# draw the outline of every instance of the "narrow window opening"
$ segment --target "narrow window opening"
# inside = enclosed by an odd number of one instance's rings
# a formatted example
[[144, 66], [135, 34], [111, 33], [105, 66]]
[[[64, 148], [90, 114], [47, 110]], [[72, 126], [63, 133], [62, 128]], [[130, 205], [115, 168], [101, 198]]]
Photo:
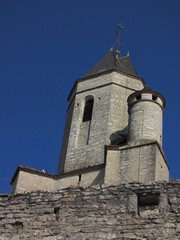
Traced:
[[92, 115], [93, 105], [94, 101], [95, 100], [91, 99], [86, 101], [84, 110], [83, 119], [82, 121], [84, 122], [89, 121], [91, 121]]
[[152, 96], [152, 100], [155, 101], [157, 100], [157, 96], [153, 95]]
[[56, 216], [56, 221], [60, 220], [59, 219], [59, 215], [60, 207], [55, 207], [54, 210], [54, 214], [56, 215], [55, 218]]
[[80, 187], [81, 178], [81, 174], [77, 176], [79, 177], [78, 181], [78, 185], [77, 183], [78, 187]]
[[136, 100], [141, 100], [141, 95], [137, 95], [139, 96], [136, 96]]
[[87, 146], [89, 142], [90, 132], [91, 122], [89, 122], [88, 130], [88, 134], [86, 144]]

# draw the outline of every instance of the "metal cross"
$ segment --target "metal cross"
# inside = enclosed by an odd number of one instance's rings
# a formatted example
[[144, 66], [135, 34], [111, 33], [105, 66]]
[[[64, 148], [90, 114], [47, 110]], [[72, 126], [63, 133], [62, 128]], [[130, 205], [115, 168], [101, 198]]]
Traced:
[[118, 25], [118, 31], [116, 31], [117, 37], [118, 37], [116, 47], [116, 54], [119, 55], [120, 51], [120, 30], [124, 28], [124, 27], [120, 22]]

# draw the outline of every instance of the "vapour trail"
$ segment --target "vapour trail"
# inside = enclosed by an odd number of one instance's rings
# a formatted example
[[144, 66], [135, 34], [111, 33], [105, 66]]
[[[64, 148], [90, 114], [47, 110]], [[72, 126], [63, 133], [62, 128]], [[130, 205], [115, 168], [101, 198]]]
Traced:
[[49, 80], [60, 89], [65, 93], [68, 94], [68, 93], [63, 87], [59, 85], [60, 84], [55, 81], [56, 80], [51, 79], [53, 78], [51, 77], [38, 66], [35, 66], [36, 69], [44, 76]]

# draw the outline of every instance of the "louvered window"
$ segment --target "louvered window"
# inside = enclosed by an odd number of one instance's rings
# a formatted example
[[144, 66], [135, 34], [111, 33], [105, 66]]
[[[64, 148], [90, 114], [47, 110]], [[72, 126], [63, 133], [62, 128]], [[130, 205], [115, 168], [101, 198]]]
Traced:
[[84, 122], [87, 121], [91, 121], [92, 115], [93, 105], [94, 101], [95, 100], [91, 99], [86, 101], [84, 110], [83, 119], [82, 121]]

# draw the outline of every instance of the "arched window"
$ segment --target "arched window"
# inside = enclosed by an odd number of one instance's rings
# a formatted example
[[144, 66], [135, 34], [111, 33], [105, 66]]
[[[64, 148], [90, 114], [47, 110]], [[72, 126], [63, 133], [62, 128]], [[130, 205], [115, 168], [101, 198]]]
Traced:
[[87, 121], [91, 121], [92, 116], [93, 106], [94, 101], [91, 97], [91, 99], [86, 100], [84, 109], [83, 120], [82, 119], [83, 122]]

